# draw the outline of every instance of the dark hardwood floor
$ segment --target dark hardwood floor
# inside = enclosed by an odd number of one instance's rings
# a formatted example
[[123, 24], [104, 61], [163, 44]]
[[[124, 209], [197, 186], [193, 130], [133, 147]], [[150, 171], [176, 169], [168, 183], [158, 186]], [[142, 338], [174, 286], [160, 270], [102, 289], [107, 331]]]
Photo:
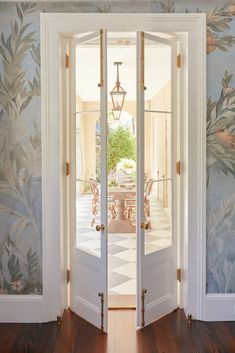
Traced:
[[69, 311], [65, 312], [62, 324], [59, 329], [56, 322], [41, 324], [0, 324], [0, 353], [235, 353], [235, 322], [218, 322], [208, 323], [197, 321], [193, 321], [192, 326], [188, 326], [187, 321], [182, 310], [178, 310], [170, 314], [145, 328], [136, 332], [135, 327], [135, 310], [111, 310], [109, 313], [109, 335], [101, 334], [99, 330]]

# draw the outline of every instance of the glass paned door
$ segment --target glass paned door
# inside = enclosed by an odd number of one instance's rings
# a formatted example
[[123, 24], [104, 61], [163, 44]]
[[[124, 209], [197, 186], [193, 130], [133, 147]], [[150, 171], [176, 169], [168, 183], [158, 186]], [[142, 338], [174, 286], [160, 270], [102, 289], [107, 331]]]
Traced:
[[[71, 245], [71, 310], [102, 330], [107, 331], [107, 200], [107, 127], [107, 35], [105, 30], [99, 31], [76, 39], [74, 47], [74, 70], [75, 82], [74, 87], [76, 103], [76, 110], [73, 115], [74, 123], [74, 134], [72, 140], [71, 152], [73, 156], [73, 196], [74, 204], [73, 227]], [[86, 82], [86, 75], [91, 75], [93, 80], [89, 79], [89, 88]]]
[[152, 34], [138, 32], [137, 37], [137, 131], [138, 158], [137, 175], [138, 193], [137, 191], [138, 205], [137, 237], [138, 241], [137, 262], [138, 275], [137, 292], [137, 325], [141, 327], [167, 314], [177, 307], [176, 284], [176, 250], [175, 201], [175, 184], [176, 172], [174, 167], [176, 163], [176, 142], [174, 137], [176, 129], [176, 97], [174, 88], [176, 80], [176, 43], [172, 40], [164, 39]]

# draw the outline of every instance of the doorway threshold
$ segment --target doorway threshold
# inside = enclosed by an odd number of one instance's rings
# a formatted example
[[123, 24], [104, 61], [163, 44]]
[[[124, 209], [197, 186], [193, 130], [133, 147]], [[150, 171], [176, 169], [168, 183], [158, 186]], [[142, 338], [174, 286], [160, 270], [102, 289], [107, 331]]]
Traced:
[[110, 310], [127, 309], [131, 309], [135, 310], [136, 308], [136, 296], [134, 295], [120, 295], [116, 294], [118, 295], [109, 295], [109, 299], [108, 308]]

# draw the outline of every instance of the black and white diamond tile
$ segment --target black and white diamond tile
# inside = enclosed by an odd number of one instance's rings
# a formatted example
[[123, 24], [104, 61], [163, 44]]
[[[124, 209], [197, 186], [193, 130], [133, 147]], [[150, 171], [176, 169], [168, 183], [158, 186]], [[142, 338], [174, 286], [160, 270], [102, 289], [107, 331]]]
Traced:
[[108, 244], [119, 243], [121, 241], [126, 239], [125, 234], [123, 235], [115, 234], [111, 233], [113, 234], [108, 234]]
[[130, 279], [130, 278], [124, 275], [118, 273], [112, 272], [110, 270], [108, 280], [108, 288], [111, 290], [113, 290], [113, 288], [118, 286], [129, 281]]
[[129, 262], [123, 259], [120, 259], [111, 255], [109, 255], [108, 258], [108, 262], [109, 272], [111, 269], [111, 271], [115, 269], [124, 265], [128, 264]]
[[116, 244], [109, 244], [108, 247], [108, 253], [111, 255], [116, 255], [120, 253], [124, 253], [122, 252], [126, 250], [126, 248], [124, 247], [119, 245], [119, 243], [114, 243]]
[[[130, 233], [132, 234], [125, 233], [117, 234], [108, 234], [108, 262], [109, 274], [108, 278], [109, 286], [108, 284], [110, 294], [126, 294], [131, 295], [136, 293], [136, 234]], [[100, 239], [101, 234], [95, 230], [95, 225], [91, 228], [91, 197], [88, 195], [84, 195], [77, 200], [77, 206], [79, 210], [77, 213], [77, 246], [83, 250], [96, 256], [100, 256]], [[156, 203], [152, 203], [151, 212], [151, 228], [145, 234], [145, 255], [159, 250], [170, 245], [171, 237], [170, 216], [168, 212]], [[96, 223], [97, 225], [99, 222], [99, 216], [97, 216]]]

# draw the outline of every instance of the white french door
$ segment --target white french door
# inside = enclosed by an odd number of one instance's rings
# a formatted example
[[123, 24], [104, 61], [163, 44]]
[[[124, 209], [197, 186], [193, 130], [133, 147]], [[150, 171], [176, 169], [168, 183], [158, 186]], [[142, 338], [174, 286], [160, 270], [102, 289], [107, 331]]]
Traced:
[[[103, 331], [107, 331], [107, 187], [107, 145], [106, 141], [107, 136], [107, 35], [106, 30], [101, 30], [95, 33], [89, 34], [74, 41], [72, 63], [73, 86], [72, 91], [76, 92], [78, 76], [82, 73], [82, 66], [79, 72], [76, 68], [79, 64], [83, 48], [87, 48], [92, 41], [96, 43], [96, 50], [89, 56], [87, 65], [97, 65], [97, 76], [100, 81], [94, 77], [92, 89], [96, 92], [98, 98], [95, 108], [88, 112], [80, 102], [78, 96], [74, 94], [74, 110], [72, 116], [72, 148], [71, 146], [73, 188], [72, 193], [73, 205], [72, 210], [71, 255], [71, 275], [70, 304], [71, 310]], [[97, 137], [99, 141], [99, 154], [95, 149]], [[85, 123], [90, 126], [88, 131], [85, 127]], [[85, 158], [85, 153], [92, 158]], [[99, 168], [99, 175], [96, 173]]]
[[[172, 40], [164, 39], [154, 35], [138, 31], [137, 36], [137, 154], [137, 264], [137, 327], [143, 327], [169, 313], [177, 307], [177, 300], [176, 257], [177, 253], [176, 218], [176, 149], [176, 142], [175, 138], [176, 124], [176, 43]], [[165, 85], [160, 91], [165, 92], [161, 95], [148, 91], [148, 82], [154, 79], [157, 85], [159, 77], [153, 77], [155, 73], [149, 70], [152, 50], [159, 51], [159, 60], [154, 65], [161, 65], [160, 57], [161, 49], [165, 53], [164, 59], [167, 63], [168, 68], [165, 74], [168, 79]], [[151, 180], [147, 183], [144, 176], [151, 173]], [[148, 195], [149, 188], [153, 191]]]
[[[137, 163], [137, 181], [136, 185], [137, 197], [137, 223], [137, 326], [141, 327], [167, 314], [177, 307], [176, 264], [176, 187], [176, 142], [175, 138], [176, 124], [176, 53], [176, 42], [138, 31], [137, 36]], [[71, 265], [70, 307], [74, 312], [102, 330], [107, 332], [107, 305], [108, 301], [107, 282], [108, 273], [107, 254], [108, 221], [107, 212], [107, 55], [107, 34], [104, 30], [75, 39], [72, 68], [81, 65], [80, 69], [72, 71], [74, 78], [73, 92], [77, 91], [77, 81], [80, 86], [78, 90], [85, 95], [86, 81], [82, 82], [83, 70], [81, 56], [85, 47], [87, 61], [83, 65], [97, 65], [97, 73], [100, 77], [100, 83], [95, 76], [92, 89], [99, 91], [99, 100], [89, 105], [84, 105], [76, 93], [71, 130], [73, 131], [71, 153], [74, 167], [72, 171], [73, 186], [72, 195], [75, 207], [72, 216]], [[157, 96], [159, 88], [148, 93], [148, 80], [153, 79], [151, 56], [152, 50], [163, 50], [168, 66], [166, 73], [165, 87], [159, 91], [166, 91], [163, 99]]]

